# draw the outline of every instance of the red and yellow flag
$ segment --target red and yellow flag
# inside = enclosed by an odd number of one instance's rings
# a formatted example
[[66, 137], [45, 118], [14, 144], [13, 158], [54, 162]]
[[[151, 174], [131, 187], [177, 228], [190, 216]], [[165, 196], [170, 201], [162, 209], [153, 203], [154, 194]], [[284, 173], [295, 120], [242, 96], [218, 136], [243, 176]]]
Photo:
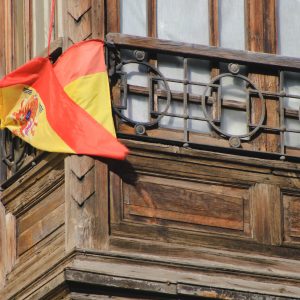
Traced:
[[0, 82], [0, 113], [1, 129], [7, 128], [13, 133], [35, 147], [44, 151], [82, 154], [100, 156], [117, 159], [124, 159], [128, 152], [127, 148], [116, 140], [111, 108], [108, 80], [104, 58], [103, 42], [96, 40], [92, 40], [75, 44], [66, 51], [53, 66], [47, 58], [37, 58], [30, 61], [5, 77]]

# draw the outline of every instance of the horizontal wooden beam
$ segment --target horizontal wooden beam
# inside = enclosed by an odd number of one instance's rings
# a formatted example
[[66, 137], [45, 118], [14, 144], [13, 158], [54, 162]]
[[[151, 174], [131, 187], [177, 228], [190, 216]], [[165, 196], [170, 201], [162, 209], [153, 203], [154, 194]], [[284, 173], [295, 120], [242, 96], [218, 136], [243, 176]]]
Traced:
[[106, 43], [133, 49], [142, 49], [161, 53], [181, 55], [187, 57], [194, 57], [225, 62], [232, 62], [244, 65], [253, 65], [267, 67], [273, 69], [292, 71], [300, 71], [300, 59], [296, 58], [264, 53], [259, 53], [248, 51], [235, 50], [209, 46], [177, 42], [146, 37], [140, 37], [116, 33], [109, 33], [106, 37]]

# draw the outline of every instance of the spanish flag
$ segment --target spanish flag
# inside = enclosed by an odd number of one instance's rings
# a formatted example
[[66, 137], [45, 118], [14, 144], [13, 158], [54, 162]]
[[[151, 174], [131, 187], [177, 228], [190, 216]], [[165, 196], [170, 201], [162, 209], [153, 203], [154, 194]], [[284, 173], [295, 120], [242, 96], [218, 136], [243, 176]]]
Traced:
[[108, 80], [104, 58], [104, 46], [102, 41], [92, 40], [72, 45], [53, 66], [47, 58], [37, 58], [30, 61], [5, 77], [0, 82], [0, 122], [1, 129], [8, 128], [11, 132], [36, 148], [44, 151], [83, 154], [118, 159], [124, 159], [128, 152], [127, 148], [116, 140], [111, 108]]

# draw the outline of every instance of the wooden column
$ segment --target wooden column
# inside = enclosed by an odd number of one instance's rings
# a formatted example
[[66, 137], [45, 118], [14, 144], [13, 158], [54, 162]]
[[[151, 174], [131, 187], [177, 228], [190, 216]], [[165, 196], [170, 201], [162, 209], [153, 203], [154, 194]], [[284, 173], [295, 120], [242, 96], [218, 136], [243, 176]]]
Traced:
[[65, 217], [66, 223], [66, 251], [69, 252], [76, 248], [85, 249], [101, 249], [105, 248], [107, 244], [108, 230], [108, 177], [106, 164], [89, 157], [72, 155], [66, 158], [65, 162], [66, 204], [66, 213]]
[[[247, 47], [250, 51], [270, 53], [275, 54], [276, 52], [276, 34], [276, 0], [247, 0], [247, 30], [248, 34], [247, 41]], [[254, 141], [254, 150], [265, 151], [275, 151], [279, 150], [279, 135], [270, 133], [268, 135], [264, 134], [260, 134]], [[250, 79], [256, 84], [259, 89], [273, 92], [277, 91], [278, 81], [278, 76], [250, 74]], [[279, 127], [278, 101], [266, 99], [266, 103], [267, 115], [266, 124], [270, 126]], [[252, 98], [252, 123], [257, 123], [260, 118], [261, 112], [261, 101], [256, 98]]]
[[280, 188], [275, 185], [259, 183], [253, 186], [251, 190], [251, 204], [253, 231], [253, 235], [255, 239], [259, 242], [264, 244], [275, 245], [280, 245], [282, 242], [282, 208]]
[[[282, 232], [281, 223], [282, 219], [281, 204], [281, 196], [279, 187], [268, 184], [256, 184], [252, 189], [251, 196], [252, 210], [253, 234], [257, 241], [265, 244], [280, 245], [282, 241]], [[276, 30], [276, 0], [247, 0], [247, 29], [248, 35], [247, 40], [248, 50], [276, 54], [276, 41], [277, 37]], [[274, 92], [278, 90], [278, 76], [268, 75], [268, 69], [262, 70], [265, 74], [250, 74], [250, 79], [262, 90]], [[279, 151], [279, 134], [259, 134], [254, 141], [254, 150], [267, 151]], [[267, 114], [266, 125], [274, 127], [279, 127], [278, 101], [276, 101], [266, 98], [266, 106]], [[254, 98], [252, 101], [252, 122], [257, 123], [260, 118], [262, 106], [260, 100]]]
[[0, 288], [4, 286], [5, 282], [6, 270], [6, 235], [5, 216], [5, 209], [1, 202], [0, 205]]
[[[72, 155], [66, 158], [65, 162], [66, 202], [66, 251], [70, 251], [75, 248], [99, 249], [105, 247], [108, 233], [108, 215], [107, 211], [108, 203], [108, 195], [107, 168], [106, 164], [89, 157]], [[65, 48], [75, 43], [92, 38], [99, 38], [103, 39], [105, 34], [105, 25], [104, 0], [67, 0], [65, 9], [66, 13], [65, 22]]]
[[16, 260], [16, 219], [11, 213], [5, 214], [5, 209], [1, 202], [0, 205], [0, 287], [4, 287], [6, 279], [6, 275], [11, 271], [15, 264]]

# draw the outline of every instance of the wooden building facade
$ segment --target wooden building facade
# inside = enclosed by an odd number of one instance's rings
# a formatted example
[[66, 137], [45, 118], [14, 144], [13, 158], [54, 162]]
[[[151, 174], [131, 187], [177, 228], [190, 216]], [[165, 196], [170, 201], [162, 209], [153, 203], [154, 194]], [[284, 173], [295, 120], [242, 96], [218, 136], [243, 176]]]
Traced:
[[[299, 52], [300, 30], [297, 26], [300, 4], [297, 0], [57, 0], [54, 35], [51, 47], [51, 59], [55, 60], [69, 45], [91, 38], [105, 39], [107, 62], [116, 129], [120, 140], [130, 149], [126, 162], [72, 155], [42, 153], [25, 145], [7, 132], [2, 133], [2, 147], [0, 223], [0, 299], [75, 299], [300, 299], [300, 56]], [[50, 0], [0, 0], [0, 74], [4, 75], [36, 55], [44, 55]]]

